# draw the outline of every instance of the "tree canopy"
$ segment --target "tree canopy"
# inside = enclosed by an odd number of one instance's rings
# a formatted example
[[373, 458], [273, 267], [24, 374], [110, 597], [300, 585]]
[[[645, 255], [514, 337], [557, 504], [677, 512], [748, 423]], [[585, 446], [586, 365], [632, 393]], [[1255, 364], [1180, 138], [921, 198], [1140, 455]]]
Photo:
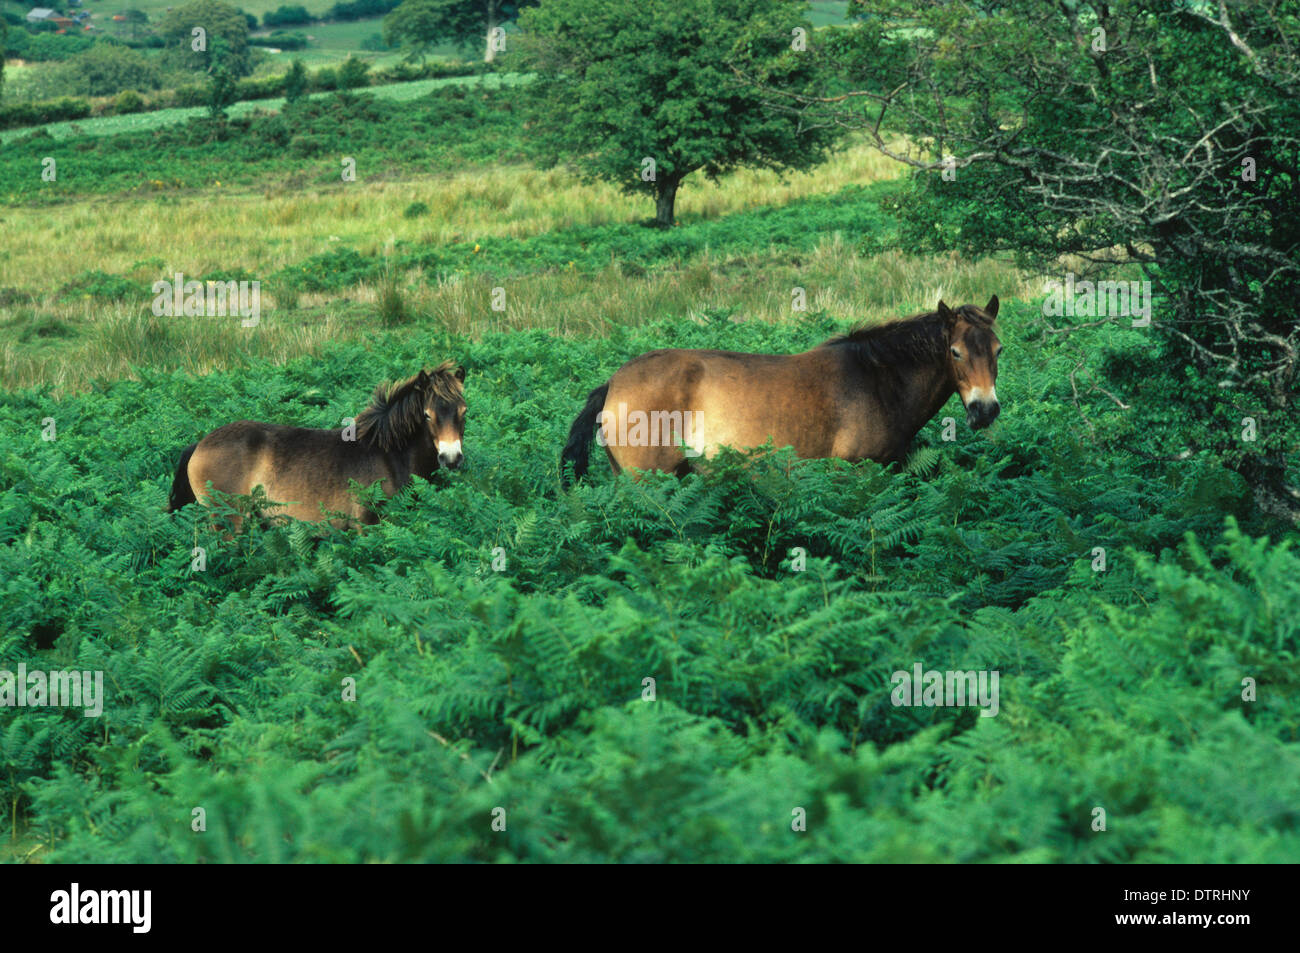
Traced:
[[517, 19], [522, 8], [534, 5], [538, 0], [406, 0], [384, 19], [384, 39], [391, 46], [401, 46], [408, 59], [422, 59], [435, 45], [450, 44], [482, 50], [483, 58], [489, 63], [495, 58], [496, 50], [493, 34], [506, 23]]
[[[1159, 303], [1150, 328], [1152, 363], [1186, 367], [1185, 382], [1175, 393], [1145, 393], [1156, 375], [1125, 367], [1129, 391], [1113, 398], [1166, 433], [1163, 442], [1144, 451], [1174, 461], [1208, 451], [1248, 479], [1262, 509], [1300, 520], [1298, 374], [1300, 370], [1300, 324], [1295, 317], [1300, 264], [1300, 3], [1247, 0], [1228, 6], [1182, 0], [1040, 3], [854, 0], [855, 28], [836, 30], [822, 47], [828, 74], [844, 77], [810, 98], [769, 87], [771, 106], [795, 112], [806, 124], [865, 129], [879, 149], [919, 169], [912, 194], [899, 208], [910, 227], [909, 244], [919, 249], [947, 249], [974, 256], [1013, 252], [1027, 266], [1050, 273], [1079, 268], [1081, 280], [1124, 267], [1149, 284]], [[1084, 332], [1095, 321], [1055, 319], [1054, 333]]]
[[[173, 8], [161, 20], [158, 31], [164, 41], [167, 59], [182, 67], [201, 72], [209, 72], [214, 68], [213, 50], [215, 37], [224, 41], [222, 64], [235, 75], [247, 75], [251, 70], [251, 56], [248, 44], [248, 23], [245, 15], [231, 5], [220, 0], [190, 0], [190, 2]], [[203, 49], [196, 50], [195, 28], [203, 30], [202, 43]]]
[[737, 81], [738, 64], [763, 73], [769, 82], [797, 92], [812, 88], [814, 62], [797, 39], [812, 32], [798, 5], [780, 0], [680, 0], [647, 3], [636, 0], [610, 0], [594, 6], [584, 0], [552, 0], [521, 15], [521, 66], [538, 74], [529, 88], [533, 140], [544, 161], [572, 160], [585, 175], [613, 182], [629, 192], [649, 192], [656, 200], [658, 224], [672, 224], [677, 189], [693, 171], [714, 177], [741, 166], [803, 169], [821, 160], [838, 133], [829, 127], [808, 128], [793, 115], [768, 108], [755, 90]]

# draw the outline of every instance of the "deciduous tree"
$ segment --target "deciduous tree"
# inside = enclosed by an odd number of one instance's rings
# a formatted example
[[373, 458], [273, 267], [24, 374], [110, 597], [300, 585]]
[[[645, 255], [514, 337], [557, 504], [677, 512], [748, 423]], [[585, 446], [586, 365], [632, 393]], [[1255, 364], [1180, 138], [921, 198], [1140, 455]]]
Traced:
[[498, 48], [498, 30], [517, 18], [521, 9], [536, 4], [536, 0], [421, 0], [406, 0], [384, 19], [384, 38], [389, 45], [403, 47], [409, 59], [422, 59], [434, 45], [449, 44], [482, 48], [484, 62], [493, 62]]
[[[247, 75], [251, 68], [247, 18], [233, 6], [220, 0], [191, 0], [191, 2], [175, 7], [165, 15], [159, 26], [159, 35], [164, 39], [166, 59], [182, 67], [201, 72], [211, 72], [214, 65], [214, 39], [219, 38], [227, 45], [222, 61], [225, 68], [237, 76]], [[204, 31], [198, 36], [194, 35], [196, 29]]]
[[903, 210], [914, 246], [980, 255], [1011, 251], [1037, 270], [1061, 271], [1064, 254], [1109, 270], [1125, 264], [1149, 281], [1159, 303], [1149, 331], [1153, 350], [1147, 369], [1128, 367], [1128, 393], [1113, 398], [1145, 419], [1157, 456], [1174, 460], [1209, 451], [1249, 480], [1260, 508], [1287, 521], [1300, 521], [1300, 402], [1297, 398], [1300, 351], [1300, 2], [1247, 0], [1230, 4], [1181, 0], [1063, 0], [1059, 3], [854, 0], [855, 27], [836, 31], [822, 49], [845, 80], [810, 98], [769, 87], [772, 107], [793, 110], [807, 123], [865, 130], [880, 150], [922, 171]]
[[797, 93], [812, 89], [814, 63], [803, 44], [812, 28], [802, 18], [803, 5], [777, 0], [607, 0], [595, 6], [584, 0], [550, 0], [521, 16], [522, 67], [536, 72], [537, 80], [528, 87], [534, 143], [547, 161], [570, 160], [588, 176], [613, 182], [629, 192], [649, 192], [656, 201], [656, 222], [665, 228], [673, 223], [677, 193], [685, 178], [696, 171], [713, 177], [742, 166], [803, 169], [820, 161], [838, 133], [832, 126], [805, 127], [796, 115], [769, 108], [759, 94], [736, 80], [738, 64], [763, 75], [768, 82]]

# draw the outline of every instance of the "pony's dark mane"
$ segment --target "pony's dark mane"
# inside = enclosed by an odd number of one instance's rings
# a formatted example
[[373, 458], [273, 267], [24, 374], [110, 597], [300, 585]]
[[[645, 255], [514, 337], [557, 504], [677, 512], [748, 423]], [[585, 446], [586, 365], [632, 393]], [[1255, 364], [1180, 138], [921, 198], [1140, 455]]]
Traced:
[[[422, 371], [403, 381], [376, 387], [371, 403], [356, 419], [357, 437], [368, 445], [386, 451], [401, 449], [416, 435], [425, 423], [424, 411], [430, 395], [440, 401], [457, 402], [461, 399], [462, 388], [461, 381], [455, 376], [456, 366], [452, 361], [445, 361], [431, 372]], [[426, 382], [422, 385], [421, 379], [427, 372]]]
[[[947, 328], [944, 320], [936, 310], [871, 326], [861, 326], [845, 334], [834, 337], [823, 343], [821, 347], [840, 346], [850, 347], [861, 362], [874, 368], [891, 368], [910, 367], [932, 362], [942, 354], [947, 345]], [[992, 328], [993, 322], [982, 310], [972, 305], [963, 305], [953, 309], [959, 317], [982, 328]]]

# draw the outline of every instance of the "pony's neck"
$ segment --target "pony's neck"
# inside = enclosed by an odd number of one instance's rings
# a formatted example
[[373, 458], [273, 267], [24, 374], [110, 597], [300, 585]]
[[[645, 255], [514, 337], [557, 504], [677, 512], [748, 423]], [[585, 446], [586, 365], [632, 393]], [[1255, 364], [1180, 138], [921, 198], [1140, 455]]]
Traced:
[[905, 455], [916, 435], [939, 411], [956, 391], [950, 369], [942, 361], [920, 366], [905, 378], [895, 417], [901, 439], [895, 455], [900, 458]]
[[924, 374], [919, 374], [912, 382], [916, 389], [917, 399], [916, 405], [919, 409], [916, 431], [918, 431], [934, 417], [956, 391], [956, 387], [949, 367], [943, 362], [940, 366], [927, 367]]
[[409, 475], [418, 475], [426, 480], [439, 467], [436, 447], [426, 427], [421, 427], [417, 435], [403, 447], [393, 452], [393, 456], [401, 462]]

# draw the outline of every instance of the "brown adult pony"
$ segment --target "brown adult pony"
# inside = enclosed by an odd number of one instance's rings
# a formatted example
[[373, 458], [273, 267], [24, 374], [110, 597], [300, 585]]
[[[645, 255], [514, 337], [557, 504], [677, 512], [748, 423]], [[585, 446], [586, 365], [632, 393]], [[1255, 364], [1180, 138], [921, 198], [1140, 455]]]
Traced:
[[174, 479], [168, 510], [172, 511], [197, 500], [207, 505], [207, 483], [223, 493], [246, 495], [260, 484], [279, 513], [310, 522], [326, 519], [321, 507], [365, 524], [377, 523], [379, 516], [357, 502], [349, 490], [349, 479], [365, 486], [380, 480], [387, 497], [399, 492], [415, 474], [427, 479], [439, 466], [455, 470], [461, 463], [466, 403], [463, 397], [464, 371], [446, 361], [431, 373], [424, 370], [403, 382], [376, 388], [371, 404], [356, 418], [355, 429], [309, 429], [243, 420], [223, 426], [183, 451]]
[[952, 310], [941, 300], [936, 311], [850, 332], [802, 353], [790, 355], [749, 354], [714, 350], [657, 349], [630, 360], [605, 384], [590, 393], [587, 404], [574, 423], [561, 457], [561, 477], [569, 464], [578, 479], [586, 473], [593, 432], [597, 427], [615, 473], [628, 469], [689, 473], [692, 457], [709, 456], [721, 445], [750, 449], [772, 439], [776, 447], [791, 446], [799, 457], [893, 462], [904, 459], [915, 436], [955, 392], [959, 393], [972, 429], [988, 427], [1001, 412], [995, 390], [1000, 343], [992, 327], [1000, 303], [995, 295], [983, 309], [967, 304]]

